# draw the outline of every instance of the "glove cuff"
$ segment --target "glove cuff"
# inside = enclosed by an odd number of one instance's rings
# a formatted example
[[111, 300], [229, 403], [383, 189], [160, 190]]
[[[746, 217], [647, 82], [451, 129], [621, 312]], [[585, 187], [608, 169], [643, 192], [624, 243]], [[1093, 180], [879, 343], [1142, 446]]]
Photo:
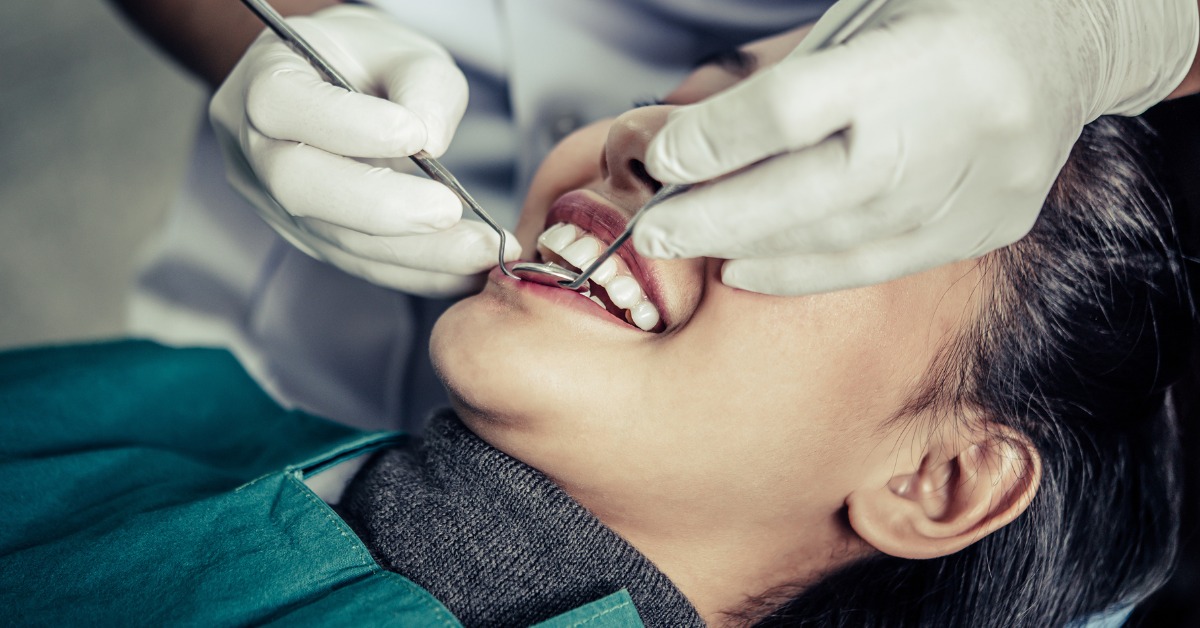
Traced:
[[1096, 95], [1087, 122], [1106, 114], [1137, 115], [1166, 98], [1185, 78], [1194, 62], [1200, 33], [1200, 13], [1195, 0], [1085, 0], [1083, 6], [1099, 29], [1103, 66]]

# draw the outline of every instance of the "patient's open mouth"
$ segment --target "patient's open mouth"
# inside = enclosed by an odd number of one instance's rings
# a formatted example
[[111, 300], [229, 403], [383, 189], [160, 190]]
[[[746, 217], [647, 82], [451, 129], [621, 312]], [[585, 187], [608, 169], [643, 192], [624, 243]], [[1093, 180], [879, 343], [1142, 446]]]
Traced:
[[[644, 331], [659, 331], [661, 318], [659, 311], [647, 296], [646, 292], [634, 275], [616, 255], [604, 262], [591, 277], [592, 289], [586, 296], [613, 316]], [[597, 237], [569, 223], [558, 223], [545, 230], [538, 239], [537, 252], [543, 262], [561, 265], [577, 272], [588, 266], [597, 258], [607, 245]]]

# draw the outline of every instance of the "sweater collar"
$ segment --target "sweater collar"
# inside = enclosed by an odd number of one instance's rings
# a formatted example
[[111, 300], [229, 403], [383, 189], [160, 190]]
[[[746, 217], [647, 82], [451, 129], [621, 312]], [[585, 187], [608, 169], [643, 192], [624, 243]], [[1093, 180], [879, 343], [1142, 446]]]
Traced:
[[496, 449], [474, 435], [449, 410], [434, 416], [423, 443], [413, 438], [407, 445], [376, 453], [352, 481], [338, 509], [384, 567], [408, 578], [434, 595], [467, 626], [531, 625], [626, 588], [646, 626], [704, 626], [702, 620], [681, 592], [650, 561], [538, 471]]

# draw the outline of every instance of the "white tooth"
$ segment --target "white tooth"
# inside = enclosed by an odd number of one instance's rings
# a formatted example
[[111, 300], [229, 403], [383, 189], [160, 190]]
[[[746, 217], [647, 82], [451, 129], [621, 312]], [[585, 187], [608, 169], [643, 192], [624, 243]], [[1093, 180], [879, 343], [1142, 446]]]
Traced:
[[564, 249], [557, 251], [562, 257], [572, 264], [581, 269], [585, 267], [586, 263], [596, 258], [601, 250], [601, 244], [597, 239], [589, 236], [584, 236], [568, 246]]
[[607, 286], [617, 272], [617, 265], [614, 257], [608, 257], [597, 269], [590, 277], [590, 280], [602, 286]]
[[576, 239], [576, 229], [574, 225], [563, 223], [559, 223], [545, 232], [540, 236], [538, 242], [555, 253], [560, 253]]
[[642, 296], [641, 288], [637, 281], [631, 277], [626, 275], [622, 275], [614, 278], [605, 286], [611, 301], [618, 307], [624, 309], [630, 309], [640, 301]]
[[560, 229], [566, 223], [557, 223], [547, 228], [539, 235], [538, 240], [538, 244], [544, 244], [549, 236]]
[[603, 301], [599, 297], [595, 296], [588, 297], [599, 306], [603, 309], [607, 310], [607, 308]]
[[636, 326], [645, 331], [650, 331], [659, 323], [660, 317], [659, 313], [653, 304], [648, 301], [643, 300], [632, 308], [631, 313], [633, 322]]

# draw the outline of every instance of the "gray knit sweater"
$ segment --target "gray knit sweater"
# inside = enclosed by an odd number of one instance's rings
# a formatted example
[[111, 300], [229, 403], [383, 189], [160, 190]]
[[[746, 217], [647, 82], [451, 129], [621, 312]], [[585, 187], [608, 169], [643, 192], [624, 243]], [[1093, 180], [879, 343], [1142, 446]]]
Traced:
[[350, 483], [338, 509], [385, 569], [401, 574], [429, 591], [467, 626], [528, 626], [627, 588], [646, 626], [680, 627], [705, 625], [687, 599], [651, 562], [539, 472], [483, 442], [448, 411], [434, 417], [423, 443], [415, 439], [406, 445], [376, 453]]

